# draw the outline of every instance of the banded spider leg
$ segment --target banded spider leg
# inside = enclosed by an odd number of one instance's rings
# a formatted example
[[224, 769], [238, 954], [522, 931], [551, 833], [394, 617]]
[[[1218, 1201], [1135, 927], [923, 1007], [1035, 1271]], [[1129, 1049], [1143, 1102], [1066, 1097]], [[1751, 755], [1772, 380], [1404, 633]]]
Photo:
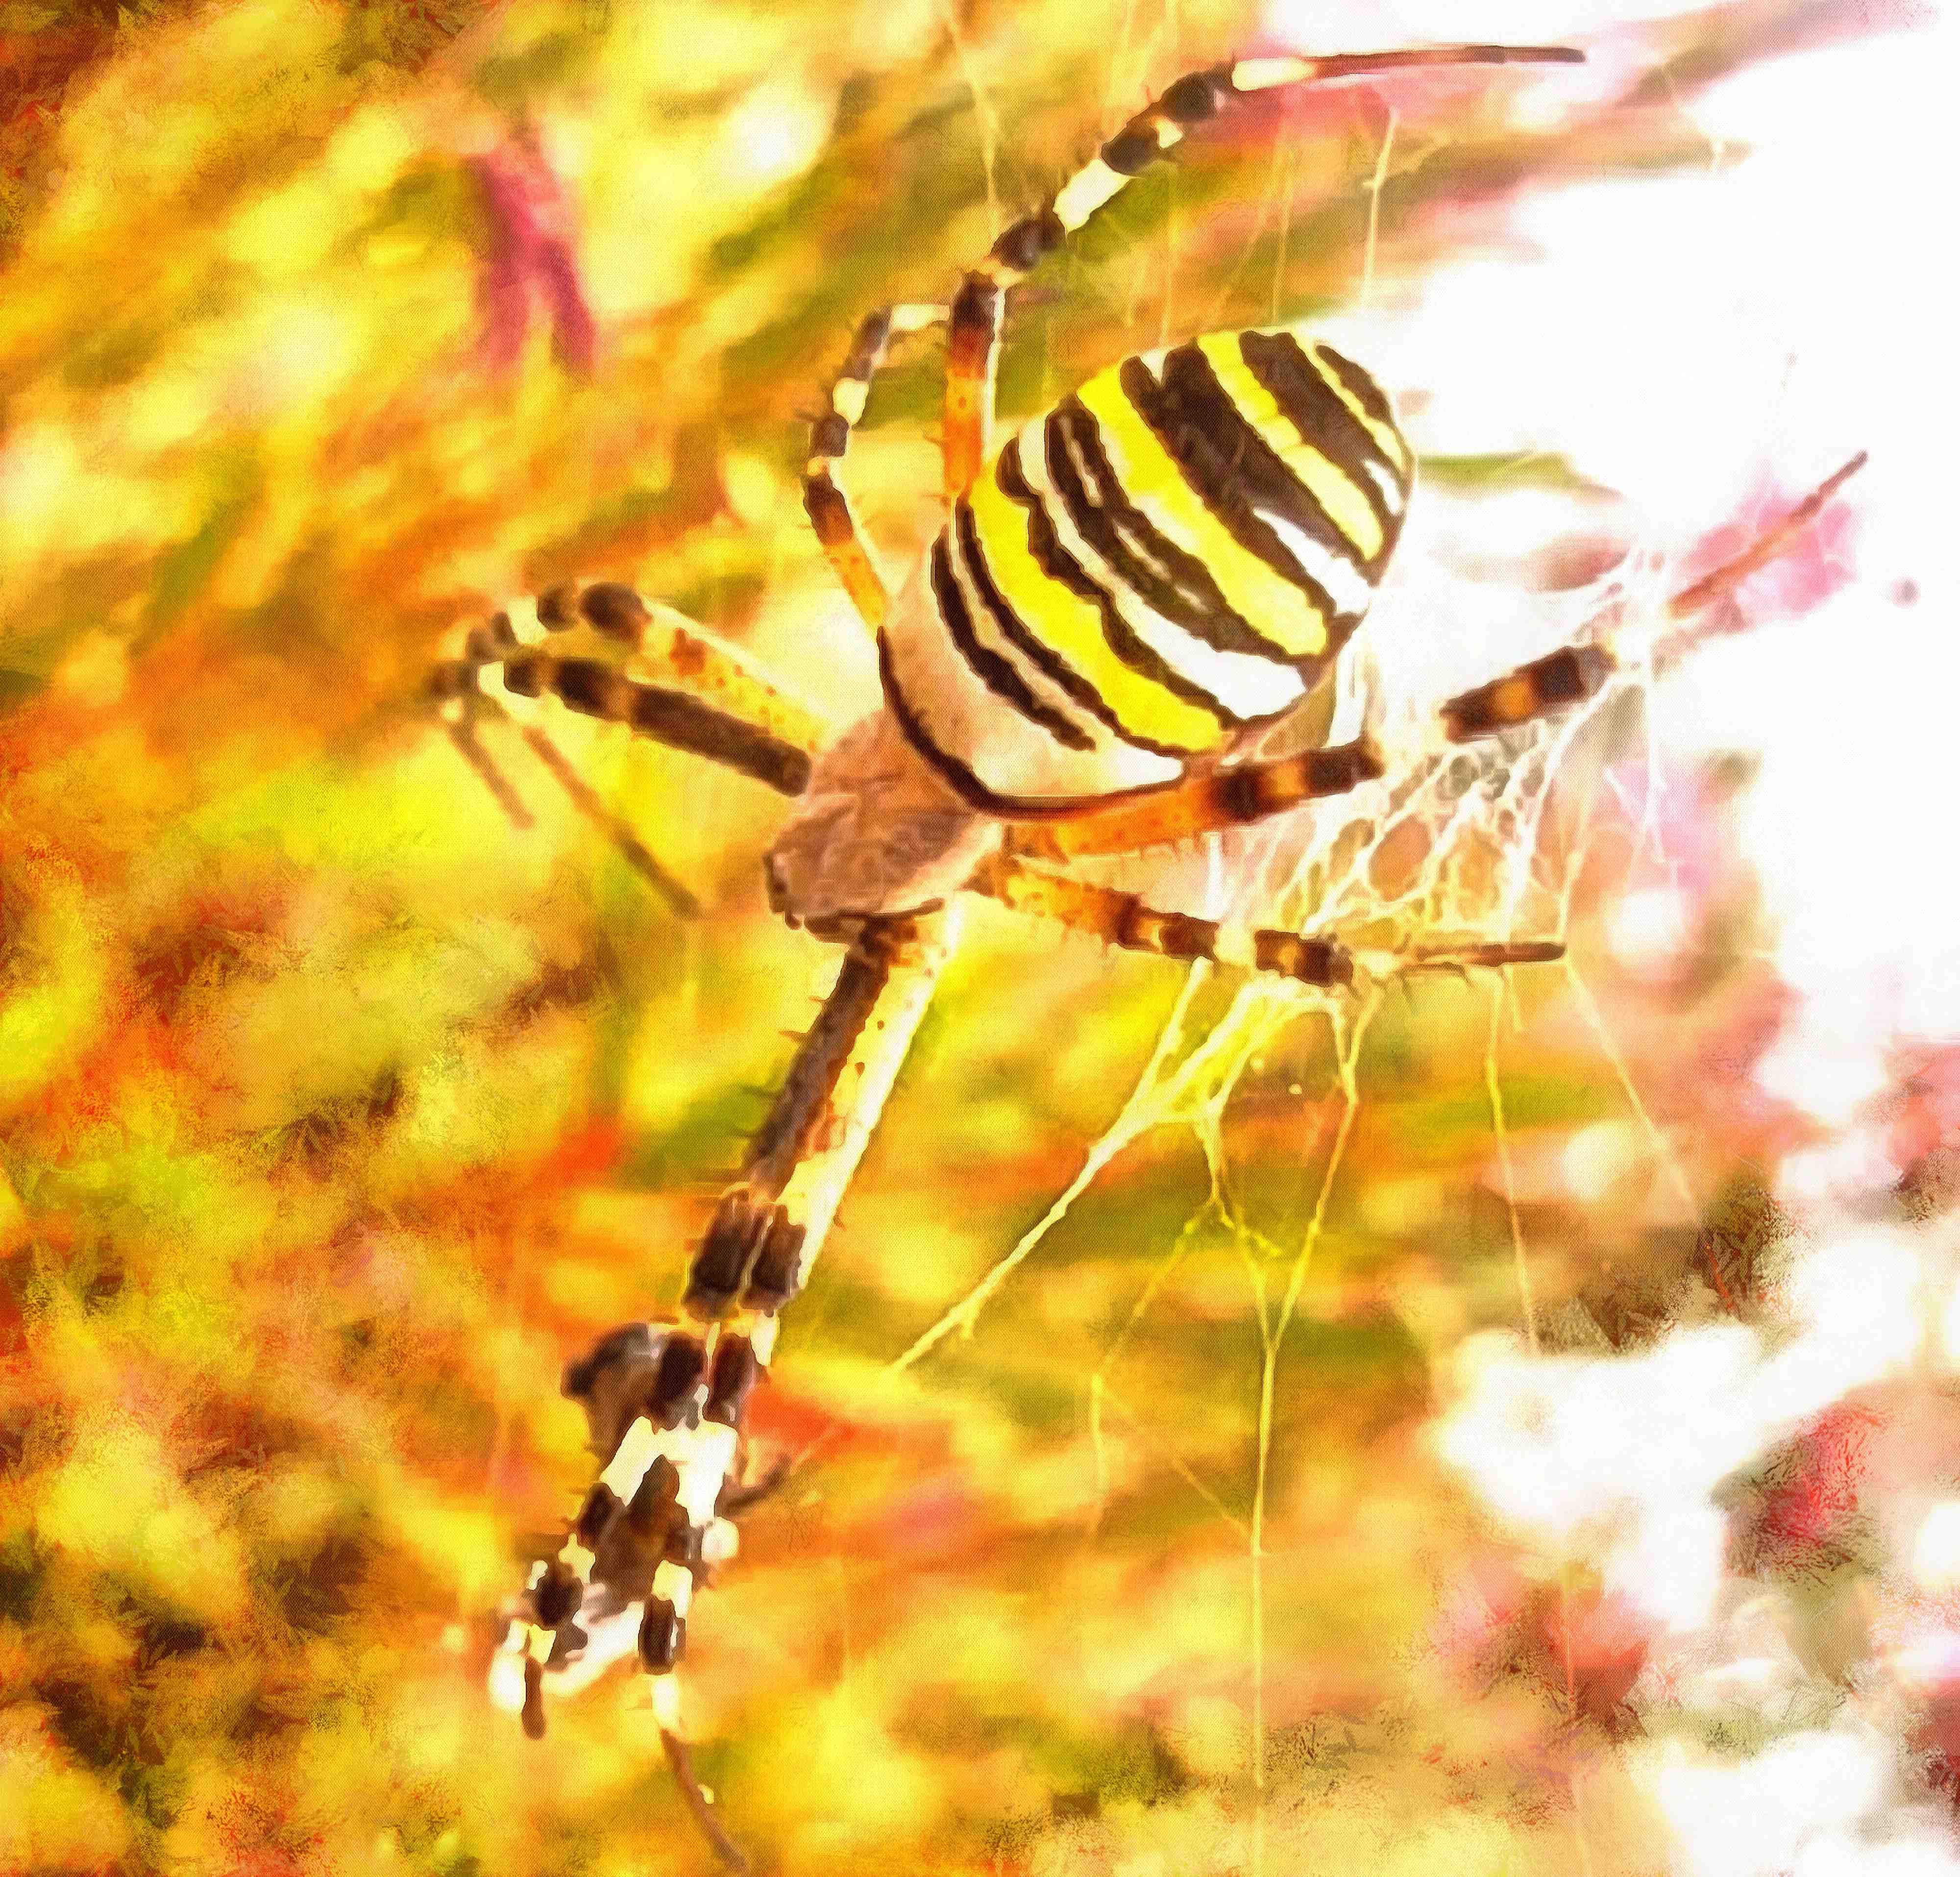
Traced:
[[433, 669], [427, 686], [452, 741], [518, 829], [530, 825], [529, 810], [482, 742], [478, 720], [486, 714], [517, 719], [523, 740], [581, 812], [601, 829], [675, 913], [690, 917], [698, 910], [692, 894], [662, 866], [630, 826], [609, 810], [537, 720], [536, 704], [549, 695], [578, 714], [626, 724], [634, 733], [721, 763], [789, 796], [800, 794], [809, 780], [811, 756], [827, 738], [828, 728], [816, 714], [782, 692], [746, 658], [704, 632], [683, 615], [617, 582], [557, 586], [466, 630], [451, 654]]

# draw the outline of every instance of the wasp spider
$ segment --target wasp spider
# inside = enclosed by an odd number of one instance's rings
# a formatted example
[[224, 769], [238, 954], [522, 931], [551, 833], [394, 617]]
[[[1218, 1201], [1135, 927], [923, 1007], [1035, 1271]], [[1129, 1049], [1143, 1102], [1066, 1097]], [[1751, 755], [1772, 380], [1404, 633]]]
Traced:
[[[997, 345], [1009, 291], [1195, 125], [1273, 87], [1423, 65], [1577, 62], [1565, 48], [1463, 46], [1329, 57], [1250, 59], [1188, 74], [1134, 117], [1039, 210], [1010, 226], [945, 306], [896, 305], [866, 318], [812, 438], [803, 492], [815, 533], [878, 644], [883, 705], [837, 739], [684, 618], [615, 584], [557, 589], [476, 629], [434, 681], [460, 748], [504, 791], [473, 735], [476, 709], [545, 697], [738, 769], [792, 798], [789, 820], [764, 862], [774, 909], [848, 947], [835, 985], [692, 1261], [679, 1319], [622, 1327], [565, 1371], [564, 1391], [584, 1405], [602, 1468], [556, 1557], [533, 1570], [493, 1669], [492, 1694], [541, 1733], [545, 1692], [571, 1693], [629, 1654], [648, 1672], [667, 1750], [684, 1771], [676, 1672], [695, 1586], [735, 1545], [746, 1401], [772, 1358], [780, 1312], [802, 1287], [928, 997], [963, 892], [982, 894], [1125, 947], [1344, 988], [1361, 966], [1332, 939], [1192, 918], [1069, 875], [1068, 862], [1191, 838], [1352, 790], [1384, 769], [1367, 739], [1271, 762], [1247, 759], [1248, 740], [1297, 705], [1325, 676], [1367, 609], [1402, 529], [1415, 460], [1385, 394], [1362, 367], [1293, 328], [1214, 333], [1107, 368], [988, 455]], [[873, 564], [833, 476], [892, 339], [942, 323], [949, 328], [943, 454], [949, 518], [896, 597]], [[1441, 727], [1456, 742], [1491, 736], [1594, 695], [1615, 664], [1606, 643], [1559, 650], [1450, 700]], [[1853, 463], [1739, 558], [1672, 603], [1684, 622], [1770, 555], [1822, 504]], [[1558, 943], [1530, 940], [1418, 953], [1386, 968], [1513, 965], [1558, 958]], [[580, 635], [628, 646], [666, 682], [571, 650]], [[588, 811], [604, 812], [539, 730], [526, 735]], [[615, 832], [665, 892], [680, 893], [627, 830]]]

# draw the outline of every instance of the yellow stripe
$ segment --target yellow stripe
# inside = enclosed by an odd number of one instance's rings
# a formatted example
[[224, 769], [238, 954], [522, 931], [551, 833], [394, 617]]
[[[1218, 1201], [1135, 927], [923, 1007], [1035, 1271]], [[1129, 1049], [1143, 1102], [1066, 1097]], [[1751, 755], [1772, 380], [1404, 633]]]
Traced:
[[1326, 621], [1304, 593], [1242, 546], [1214, 518], [1121, 388], [1115, 367], [1090, 379], [1077, 395], [1099, 424], [1102, 443], [1128, 495], [1160, 530], [1175, 543], [1204, 562], [1230, 607], [1287, 657], [1312, 657], [1325, 650]]
[[1382, 546], [1382, 527], [1363, 492], [1328, 457], [1309, 444], [1244, 361], [1238, 332], [1207, 334], [1196, 342], [1223, 389], [1242, 415], [1285, 464], [1365, 561], [1371, 561]]
[[1043, 572], [1029, 544], [1027, 513], [1001, 492], [994, 474], [981, 476], [968, 492], [978, 536], [988, 571], [1029, 635], [1046, 646], [1091, 685], [1126, 732], [1173, 749], [1192, 752], [1217, 748], [1226, 738], [1226, 729], [1211, 713], [1187, 702], [1118, 658], [1105, 638], [1100, 609]]
[[1315, 368], [1383, 449], [1405, 482], [1408, 480], [1413, 460], [1405, 439], [1393, 425], [1384, 425], [1370, 415], [1346, 386], [1339, 374], [1321, 358], [1321, 348], [1297, 329], [1293, 329], [1293, 336]]

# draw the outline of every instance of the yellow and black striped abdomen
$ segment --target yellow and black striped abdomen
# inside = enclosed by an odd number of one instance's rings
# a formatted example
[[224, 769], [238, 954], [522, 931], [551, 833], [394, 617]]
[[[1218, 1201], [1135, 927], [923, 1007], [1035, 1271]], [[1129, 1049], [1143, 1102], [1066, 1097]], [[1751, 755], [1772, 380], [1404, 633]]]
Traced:
[[1364, 371], [1331, 349], [1284, 329], [1209, 335], [1170, 350], [1127, 358], [1021, 429], [953, 509], [888, 627], [882, 652], [887, 698], [915, 745], [978, 806], [1004, 815], [1087, 809], [1110, 794], [1176, 782], [1192, 759], [1218, 750], [1244, 727], [1284, 714], [1310, 688], [1365, 612], [1400, 531], [1414, 462], [1386, 397]]

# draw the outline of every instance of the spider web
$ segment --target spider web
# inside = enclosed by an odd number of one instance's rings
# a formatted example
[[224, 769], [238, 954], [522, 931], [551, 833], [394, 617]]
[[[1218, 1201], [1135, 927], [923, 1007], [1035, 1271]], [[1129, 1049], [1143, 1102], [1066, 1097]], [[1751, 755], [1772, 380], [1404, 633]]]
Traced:
[[[1144, 1280], [1088, 1369], [1087, 1403], [1099, 1524], [1113, 1489], [1108, 1446], [1116, 1428], [1144, 1433], [1161, 1465], [1239, 1535], [1250, 1572], [1247, 1652], [1253, 1868], [1262, 1864], [1273, 1740], [1267, 1712], [1269, 1490], [1276, 1457], [1281, 1357], [1297, 1335], [1333, 1213], [1357, 1176], [1349, 1151], [1370, 1093], [1373, 1032], [1391, 1000], [1417, 999], [1414, 1021], [1440, 997], [1487, 1004], [1477, 1096], [1484, 1100], [1515, 1269], [1516, 1316], [1534, 1350], [1538, 1335], [1524, 1227], [1514, 1193], [1500, 1059], [1505, 1036], [1525, 1023], [1519, 979], [1543, 972], [1570, 986], [1596, 1023], [1597, 1042], [1643, 1124], [1647, 1117], [1573, 964], [1497, 973], [1408, 972], [1416, 950], [1463, 952], [1482, 943], [1565, 936], [1608, 744], [1626, 740], [1653, 673], [1639, 655], [1642, 621], [1659, 630], [1667, 582], [1662, 556], [1634, 552], [1603, 578], [1554, 596], [1465, 579], [1449, 566], [1435, 514], [1455, 504], [1428, 497], [1387, 589], [1335, 673], [1327, 743], [1369, 731], [1384, 748], [1386, 774], [1349, 795], [1242, 832], [1104, 867], [1107, 878], [1157, 904], [1338, 938], [1360, 966], [1354, 989], [1329, 991], [1198, 964], [1190, 972], [1127, 1098], [1042, 1215], [892, 1365], [911, 1369], [952, 1337], [972, 1338], [991, 1303], [1076, 1212], [1099, 1179], [1138, 1142], [1163, 1129], [1183, 1131], [1202, 1153], [1210, 1191]], [[1236, 1249], [1257, 1339], [1250, 1477], [1223, 1482], [1148, 1428], [1151, 1415], [1119, 1392], [1116, 1373], [1138, 1328], [1174, 1293], [1193, 1242], [1222, 1234]], [[1227, 1115], [1302, 1028], [1309, 1029], [1332, 1112], [1305, 1162], [1312, 1198], [1303, 1227], [1287, 1243], [1263, 1232], [1242, 1201]], [[1437, 706], [1454, 692], [1560, 645], [1611, 633], [1622, 664], [1598, 695], [1578, 709], [1468, 746], [1447, 744], [1437, 728]], [[1278, 756], [1304, 742], [1297, 723], [1278, 726], [1258, 754]], [[1681, 1195], [1688, 1179], [1647, 1122]]]

